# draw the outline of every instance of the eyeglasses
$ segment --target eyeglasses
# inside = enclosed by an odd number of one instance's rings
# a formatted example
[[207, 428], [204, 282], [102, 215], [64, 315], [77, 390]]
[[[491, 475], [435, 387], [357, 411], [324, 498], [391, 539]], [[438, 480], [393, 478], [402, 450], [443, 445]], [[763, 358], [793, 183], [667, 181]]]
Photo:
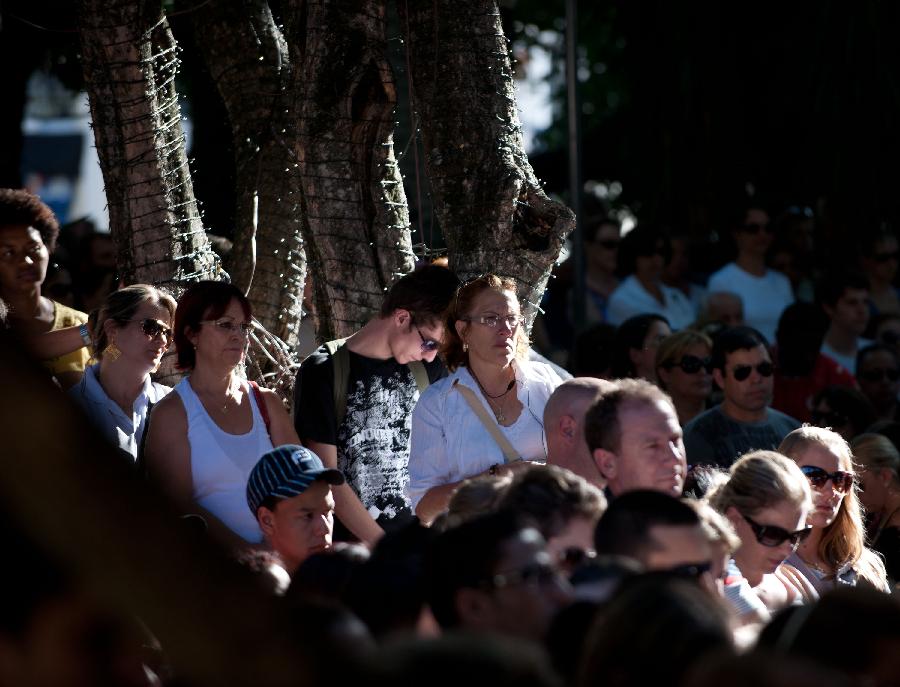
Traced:
[[812, 486], [821, 489], [831, 480], [834, 490], [841, 494], [846, 494], [851, 490], [854, 482], [854, 477], [852, 473], [841, 471], [837, 471], [830, 473], [820, 467], [807, 465], [801, 467], [801, 470], [807, 478]]
[[561, 576], [558, 570], [548, 562], [537, 562], [526, 566], [517, 570], [496, 574], [481, 583], [481, 586], [491, 589], [497, 589], [520, 585], [526, 585], [535, 587], [548, 585], [560, 580]]
[[231, 334], [237, 331], [240, 334], [246, 336], [254, 326], [251, 322], [236, 322], [230, 319], [221, 319], [217, 320], [203, 320], [199, 322], [202, 324], [211, 324], [221, 331]]
[[793, 550], [796, 550], [800, 543], [808, 537], [811, 531], [811, 526], [807, 526], [800, 530], [790, 532], [781, 527], [769, 525], [762, 525], [756, 522], [748, 516], [741, 514], [743, 518], [751, 528], [758, 543], [767, 547], [777, 547], [782, 545], [786, 541], [790, 541]]
[[692, 355], [684, 355], [679, 362], [669, 362], [664, 365], [664, 369], [671, 369], [678, 366], [685, 374], [697, 374], [702, 368], [711, 373], [712, 367], [711, 357], [700, 358]]
[[770, 224], [752, 223], [748, 223], [741, 226], [741, 231], [750, 234], [758, 234], [762, 231], [770, 234], [774, 231]]
[[424, 336], [418, 326], [414, 325], [417, 332], [420, 337], [421, 341], [421, 348], [422, 352], [429, 352], [437, 350], [439, 347], [439, 342]]
[[138, 320], [128, 320], [128, 322], [138, 322], [144, 335], [151, 338], [161, 337], [167, 346], [168, 346], [172, 339], [172, 329], [160, 321], [149, 318]]
[[816, 426], [834, 428], [843, 426], [849, 422], [849, 418], [845, 415], [837, 412], [826, 412], [813, 410], [811, 414], [812, 421]]
[[880, 382], [886, 379], [892, 382], [897, 381], [900, 377], [900, 370], [892, 368], [886, 369], [877, 369], [867, 370], [863, 372], [859, 372], [858, 376], [862, 379], [869, 382]]
[[703, 575], [710, 572], [712, 567], [712, 563], [708, 561], [703, 562], [683, 564], [659, 571], [678, 577], [689, 579], [698, 579]]
[[513, 330], [517, 328], [522, 321], [521, 316], [517, 314], [505, 315], [507, 316], [491, 315], [486, 315], [469, 318], [461, 318], [467, 322], [473, 322], [481, 324], [493, 329], [497, 328], [502, 321], [508, 328]]
[[[735, 380], [739, 381], [743, 381], [749, 378], [755, 366], [747, 365], [737, 365], [732, 369], [732, 373]], [[766, 378], [772, 376], [775, 370], [773, 363], [767, 361], [756, 364], [755, 369], [759, 375]]]
[[892, 251], [894, 252], [882, 253], [873, 255], [872, 258], [875, 262], [884, 263], [891, 261], [897, 261], [900, 257], [900, 252], [896, 251]]

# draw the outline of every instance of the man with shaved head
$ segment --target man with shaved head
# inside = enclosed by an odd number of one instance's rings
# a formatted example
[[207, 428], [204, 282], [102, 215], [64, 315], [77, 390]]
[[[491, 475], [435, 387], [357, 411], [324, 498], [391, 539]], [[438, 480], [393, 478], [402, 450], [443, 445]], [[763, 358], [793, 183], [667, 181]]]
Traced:
[[548, 452], [548, 464], [556, 465], [567, 469], [601, 489], [605, 488], [607, 482], [600, 472], [592, 456], [585, 439], [584, 420], [587, 410], [602, 394], [615, 388], [615, 383], [591, 377], [578, 377], [569, 380], [557, 387], [549, 398], [544, 411], [544, 425], [547, 438]]

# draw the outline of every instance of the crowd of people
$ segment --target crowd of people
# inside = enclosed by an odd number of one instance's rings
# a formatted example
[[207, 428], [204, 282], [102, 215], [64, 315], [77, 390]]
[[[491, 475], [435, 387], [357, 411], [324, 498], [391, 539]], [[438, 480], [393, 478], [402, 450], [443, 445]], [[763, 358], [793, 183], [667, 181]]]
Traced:
[[[488, 273], [461, 284], [446, 266], [426, 265], [394, 282], [377, 316], [348, 338], [324, 343], [298, 366], [291, 413], [278, 395], [246, 379], [244, 366], [254, 313], [244, 293], [224, 281], [192, 283], [177, 299], [150, 284], [111, 289], [87, 314], [50, 299], [42, 289], [59, 227], [42, 201], [24, 191], [0, 190], [0, 293], [4, 326], [57, 383], [135, 480], [179, 515], [170, 524], [186, 541], [214, 542], [249, 574], [259, 594], [295, 616], [312, 681], [352, 679], [383, 684], [420, 679], [436, 685], [467, 680], [543, 685], [708, 685], [726, 680], [772, 684], [892, 685], [900, 673], [900, 425], [895, 417], [900, 389], [900, 300], [893, 286], [898, 264], [897, 240], [884, 229], [861, 242], [858, 269], [816, 274], [808, 217], [781, 217], [777, 236], [763, 207], [742, 207], [733, 227], [735, 257], [699, 285], [689, 278], [688, 241], [646, 224], [624, 235], [609, 217], [587, 225], [588, 301], [593, 324], [578, 336], [565, 370], [531, 345], [513, 279]], [[12, 512], [2, 517], [6, 537], [32, 573], [4, 585], [4, 604], [17, 610], [0, 625], [0, 684], [26, 684], [54, 622], [81, 584], [21, 531], [14, 532]], [[109, 684], [187, 684], [177, 661], [141, 618], [125, 617], [104, 626], [114, 639], [102, 644]], [[170, 347], [184, 378], [172, 390], [152, 378]], [[550, 292], [546, 328], [569, 317], [568, 294]]]

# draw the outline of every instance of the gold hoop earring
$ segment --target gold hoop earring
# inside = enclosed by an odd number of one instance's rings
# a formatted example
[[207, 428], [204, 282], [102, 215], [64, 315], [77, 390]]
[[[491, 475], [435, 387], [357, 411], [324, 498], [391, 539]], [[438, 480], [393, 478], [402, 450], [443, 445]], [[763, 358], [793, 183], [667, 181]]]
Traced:
[[115, 361], [121, 357], [121, 350], [116, 346], [115, 342], [110, 342], [104, 350], [102, 354], [103, 356], [108, 358], [113, 361]]

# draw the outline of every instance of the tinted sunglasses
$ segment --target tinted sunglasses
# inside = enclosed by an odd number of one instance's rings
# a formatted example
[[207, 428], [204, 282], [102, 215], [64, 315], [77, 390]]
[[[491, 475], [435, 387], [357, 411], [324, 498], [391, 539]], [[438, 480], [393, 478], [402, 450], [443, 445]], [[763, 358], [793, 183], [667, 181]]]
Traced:
[[127, 322], [138, 322], [144, 335], [153, 338], [160, 336], [168, 346], [172, 339], [172, 329], [158, 320], [148, 318], [140, 320], [130, 320]]
[[667, 369], [671, 369], [678, 366], [685, 374], [694, 374], [703, 369], [710, 373], [712, 369], [711, 357], [700, 358], [692, 355], [684, 355], [679, 362], [670, 362], [663, 366]]
[[710, 572], [712, 567], [712, 563], [708, 561], [704, 562], [683, 564], [660, 571], [674, 576], [689, 579], [698, 579], [703, 575]]
[[837, 471], [830, 473], [820, 467], [814, 466], [802, 466], [801, 470], [807, 478], [812, 486], [821, 489], [831, 480], [834, 490], [841, 494], [846, 494], [851, 490], [854, 482], [854, 477], [852, 473], [841, 471]]
[[556, 567], [546, 562], [536, 562], [516, 570], [496, 574], [481, 583], [481, 586], [491, 589], [498, 589], [506, 587], [521, 585], [540, 586], [548, 585], [561, 579], [560, 574]]
[[753, 234], [758, 234], [763, 231], [770, 234], [774, 231], [770, 224], [750, 223], [742, 225], [741, 229], [744, 233]]
[[[732, 368], [732, 373], [735, 380], [739, 381], [743, 381], [749, 378], [755, 366], [747, 365], [739, 365]], [[773, 363], [767, 361], [759, 363], [755, 367], [756, 371], [763, 377], [767, 378], [773, 375], [775, 369]]]
[[429, 352], [437, 350], [439, 347], [439, 342], [424, 336], [418, 326], [416, 324], [415, 328], [420, 337], [421, 341], [421, 348], [422, 352]]
[[859, 377], [864, 380], [870, 382], [880, 382], [886, 379], [892, 382], [897, 381], [900, 377], [900, 370], [890, 368], [892, 369], [874, 369], [859, 373]]
[[778, 526], [766, 525], [762, 525], [756, 522], [748, 516], [741, 514], [743, 518], [751, 528], [758, 543], [767, 547], [777, 547], [781, 545], [786, 541], [790, 541], [793, 550], [796, 550], [800, 543], [808, 537], [811, 531], [811, 526], [807, 526], [800, 530], [790, 532]]

